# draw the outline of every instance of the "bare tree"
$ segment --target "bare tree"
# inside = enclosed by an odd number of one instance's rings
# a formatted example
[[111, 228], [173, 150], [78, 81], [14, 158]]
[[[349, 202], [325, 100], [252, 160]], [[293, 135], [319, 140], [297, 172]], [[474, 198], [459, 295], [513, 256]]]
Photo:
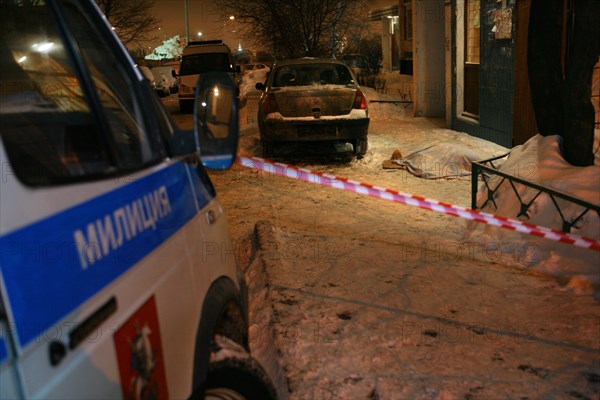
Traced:
[[115, 27], [117, 33], [122, 42], [126, 45], [130, 43], [136, 43], [144, 41], [150, 41], [157, 38], [151, 34], [157, 30], [160, 20], [153, 16], [152, 9], [156, 0], [138, 0], [134, 1], [128, 0], [95, 0], [99, 7], [113, 27]]
[[292, 58], [306, 56], [331, 56], [338, 52], [342, 39], [350, 32], [356, 32], [361, 30], [363, 26], [361, 20], [357, 19], [358, 12], [364, 5], [364, 1], [355, 0], [222, 0], [219, 5], [224, 17], [228, 15], [235, 15], [236, 20], [244, 32], [254, 35], [262, 43], [269, 46], [272, 51], [276, 54]]
[[593, 147], [594, 131], [594, 108], [591, 102], [592, 75], [594, 66], [598, 61], [600, 52], [600, 7], [597, 0], [571, 0], [569, 15], [572, 20], [571, 29], [565, 40], [568, 52], [564, 66], [562, 55], [563, 33], [565, 29], [563, 16], [564, 0], [532, 0], [530, 12], [528, 48], [528, 65], [533, 105], [540, 134], [544, 136], [557, 134], [562, 136], [564, 141], [563, 155], [569, 163], [579, 166], [593, 165], [594, 161]]

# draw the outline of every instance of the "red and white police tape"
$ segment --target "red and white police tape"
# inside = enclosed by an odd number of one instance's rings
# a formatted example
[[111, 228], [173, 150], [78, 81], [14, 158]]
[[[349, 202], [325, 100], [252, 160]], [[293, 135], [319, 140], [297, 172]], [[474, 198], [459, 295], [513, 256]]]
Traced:
[[321, 173], [281, 163], [273, 162], [256, 157], [238, 156], [238, 163], [244, 166], [274, 174], [353, 192], [421, 208], [449, 215], [497, 226], [503, 228], [553, 240], [596, 251], [600, 251], [600, 241], [575, 235], [513, 219], [495, 215], [409, 194], [402, 193], [397, 191], [352, 180], [325, 173]]

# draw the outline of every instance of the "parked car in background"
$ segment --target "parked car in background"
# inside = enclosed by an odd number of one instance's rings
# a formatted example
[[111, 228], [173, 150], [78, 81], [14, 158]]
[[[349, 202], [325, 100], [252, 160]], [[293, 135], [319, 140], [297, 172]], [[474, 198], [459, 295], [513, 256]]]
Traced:
[[155, 67], [151, 69], [153, 75], [155, 80], [155, 89], [161, 98], [169, 95], [173, 93], [177, 93], [178, 89], [177, 78], [173, 75], [176, 75], [176, 68], [169, 66], [162, 66], [158, 67]]
[[276, 60], [275, 56], [269, 53], [262, 51], [258, 51], [255, 56], [253, 62], [256, 63], [261, 63], [265, 65], [270, 68], [271, 67], [275, 64]]
[[139, 65], [137, 66], [140, 71], [145, 79], [148, 80], [148, 81], [153, 89], [156, 90], [156, 80], [154, 75], [151, 71], [147, 66], [143, 66]]
[[361, 158], [366, 153], [368, 144], [367, 138], [369, 122], [367, 101], [348, 66], [340, 61], [328, 59], [304, 58], [276, 63], [264, 83], [257, 83], [255, 88], [263, 92], [259, 101], [258, 119], [263, 156], [270, 157], [277, 143], [307, 141], [325, 141], [348, 142], [352, 144], [356, 155]]
[[252, 72], [253, 71], [266, 69], [269, 70], [270, 68], [266, 65], [262, 63], [250, 63], [244, 65], [243, 72], [244, 74], [248, 74]]
[[236, 63], [229, 47], [220, 40], [209, 40], [205, 41], [190, 42], [183, 51], [178, 77], [179, 83], [178, 98], [181, 112], [190, 112], [193, 107], [195, 86], [201, 74], [218, 71], [228, 73], [238, 86], [240, 82], [240, 68]]

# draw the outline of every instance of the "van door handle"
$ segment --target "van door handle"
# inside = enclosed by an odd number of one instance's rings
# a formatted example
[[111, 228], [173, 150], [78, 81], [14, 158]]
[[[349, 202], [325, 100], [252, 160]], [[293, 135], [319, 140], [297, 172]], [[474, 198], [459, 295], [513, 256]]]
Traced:
[[[113, 296], [104, 304], [85, 320], [71, 331], [69, 334], [69, 349], [74, 349], [112, 314], [117, 310], [117, 302], [115, 297]], [[52, 366], [56, 366], [63, 360], [67, 353], [67, 349], [64, 343], [55, 339], [49, 346], [49, 353], [50, 363]]]
[[69, 333], [69, 349], [73, 350], [75, 348], [82, 342], [117, 310], [117, 299], [113, 296], [105, 303]]

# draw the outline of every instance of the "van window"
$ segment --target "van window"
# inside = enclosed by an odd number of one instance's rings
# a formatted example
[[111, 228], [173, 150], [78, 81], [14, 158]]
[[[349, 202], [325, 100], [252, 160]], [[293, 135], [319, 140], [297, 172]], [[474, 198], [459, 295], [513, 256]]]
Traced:
[[214, 71], [227, 72], [232, 72], [233, 68], [230, 61], [228, 53], [200, 53], [183, 56], [180, 71], [180, 75], [192, 75]]
[[136, 96], [134, 86], [136, 82], [132, 79], [131, 66], [123, 62], [123, 58], [115, 57], [115, 49], [110, 46], [103, 32], [98, 30], [96, 24], [88, 20], [89, 14], [81, 10], [83, 4], [77, 0], [65, 1], [65, 17], [74, 35], [95, 86], [98, 97], [102, 104], [104, 113], [112, 138], [112, 142], [116, 147], [121, 167], [125, 169], [136, 169], [143, 165], [156, 161], [160, 154], [155, 138], [150, 138], [145, 134], [144, 117]]
[[114, 172], [114, 167], [83, 93], [76, 73], [63, 45], [57, 28], [47, 6], [43, 4], [31, 7], [24, 7], [21, 2], [3, 2], [3, 11], [0, 16], [0, 134], [5, 146], [13, 171], [24, 183], [32, 185], [44, 185], [71, 180], [85, 175], [101, 175]]
[[[80, 84], [80, 77], [76, 71], [49, 8], [43, 3], [25, 7], [22, 2], [5, 2], [0, 19], [0, 131], [13, 171], [25, 183], [31, 185], [48, 185], [115, 174], [121, 171], [130, 171], [158, 161], [161, 157], [158, 138], [150, 138], [145, 134], [144, 118], [135, 93], [135, 76], [123, 59], [115, 56], [115, 49], [110, 47], [103, 33], [94, 28], [95, 24], [87, 20], [89, 13], [82, 12], [83, 5], [75, 0], [66, 2], [66, 16], [88, 70], [102, 109], [92, 110]], [[103, 132], [94, 113], [99, 113], [106, 123], [110, 141], [102, 137]]]

